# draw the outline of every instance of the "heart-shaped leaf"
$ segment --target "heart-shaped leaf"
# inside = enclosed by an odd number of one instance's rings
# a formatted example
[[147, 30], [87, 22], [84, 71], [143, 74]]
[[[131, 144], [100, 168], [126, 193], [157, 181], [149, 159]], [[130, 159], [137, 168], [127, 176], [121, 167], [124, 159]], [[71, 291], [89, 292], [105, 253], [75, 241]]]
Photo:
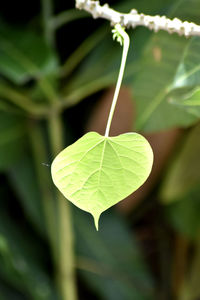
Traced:
[[134, 133], [128, 133], [113, 137], [108, 137], [102, 136], [95, 132], [91, 132], [86, 134], [76, 142], [65, 149], [56, 157], [52, 164], [51, 170], [54, 183], [67, 199], [80, 208], [92, 214], [94, 218], [96, 227], [98, 230], [98, 221], [101, 213], [129, 195], [141, 186], [145, 181], [149, 175], [152, 167], [153, 159], [153, 152], [147, 140], [141, 135]]

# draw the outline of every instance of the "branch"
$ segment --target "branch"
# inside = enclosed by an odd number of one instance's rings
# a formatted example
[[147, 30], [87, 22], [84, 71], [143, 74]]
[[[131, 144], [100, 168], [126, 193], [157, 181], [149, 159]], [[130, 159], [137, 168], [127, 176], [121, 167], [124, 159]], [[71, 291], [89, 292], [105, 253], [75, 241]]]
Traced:
[[183, 35], [187, 37], [192, 36], [200, 36], [200, 25], [190, 22], [186, 22], [188, 21], [183, 22], [177, 18], [175, 18], [172, 20], [164, 16], [158, 16], [160, 15], [152, 16], [137, 13], [137, 10], [133, 9], [127, 14], [118, 12], [110, 8], [108, 4], [101, 6], [99, 1], [87, 0], [76, 0], [76, 8], [85, 10], [91, 14], [95, 18], [102, 18], [106, 19], [110, 21], [112, 26], [113, 26], [119, 23], [122, 26], [127, 28], [131, 27], [134, 28], [138, 26], [143, 26], [147, 27], [151, 30], [157, 31], [162, 30], [166, 31], [171, 34], [175, 32], [180, 35]]

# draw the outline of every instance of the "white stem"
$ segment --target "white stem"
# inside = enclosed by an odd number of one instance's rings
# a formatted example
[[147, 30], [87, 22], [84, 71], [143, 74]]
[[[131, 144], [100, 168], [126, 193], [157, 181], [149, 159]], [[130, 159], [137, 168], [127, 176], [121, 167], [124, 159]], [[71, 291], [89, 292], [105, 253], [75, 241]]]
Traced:
[[151, 16], [143, 14], [139, 14], [136, 9], [132, 9], [130, 13], [126, 14], [118, 12], [112, 9], [106, 4], [102, 6], [100, 5], [99, 1], [89, 0], [76, 0], [76, 7], [79, 9], [83, 9], [91, 14], [95, 19], [100, 17], [106, 19], [110, 21], [112, 25], [119, 24], [123, 27], [127, 28], [131, 27], [134, 28], [138, 26], [144, 26], [156, 32], [160, 30], [168, 31], [166, 32], [171, 33], [177, 32], [177, 34], [187, 36], [185, 37], [192, 36], [200, 36], [200, 26], [194, 23], [185, 21], [183, 22], [177, 18], [175, 18], [172, 20], [164, 16], [155, 15], [157, 16]]
[[126, 61], [127, 56], [130, 42], [128, 34], [123, 30], [119, 24], [114, 27], [116, 28], [123, 39], [123, 50], [121, 64], [117, 82], [113, 99], [109, 115], [108, 119], [105, 133], [105, 137], [108, 137], [109, 135], [110, 128], [116, 105], [120, 89], [123, 77]]

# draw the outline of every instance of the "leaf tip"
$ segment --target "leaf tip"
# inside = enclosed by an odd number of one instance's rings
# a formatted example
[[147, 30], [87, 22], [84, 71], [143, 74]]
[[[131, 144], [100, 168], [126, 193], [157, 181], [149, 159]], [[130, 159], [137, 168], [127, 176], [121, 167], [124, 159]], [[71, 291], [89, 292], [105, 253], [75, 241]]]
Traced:
[[99, 214], [93, 214], [94, 221], [95, 227], [98, 232], [99, 228], [99, 219], [101, 214], [97, 213]]

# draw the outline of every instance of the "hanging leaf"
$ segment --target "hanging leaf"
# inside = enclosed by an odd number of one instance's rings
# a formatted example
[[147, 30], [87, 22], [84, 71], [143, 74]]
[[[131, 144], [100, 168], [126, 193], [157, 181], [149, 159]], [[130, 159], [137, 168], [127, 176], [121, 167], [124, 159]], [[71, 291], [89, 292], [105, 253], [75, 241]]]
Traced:
[[145, 138], [138, 134], [134, 133], [128, 133], [113, 137], [104, 137], [95, 132], [89, 132], [73, 144], [62, 151], [55, 159], [52, 164], [52, 177], [55, 184], [65, 197], [80, 208], [92, 214], [94, 218], [96, 227], [98, 230], [98, 221], [101, 213], [129, 195], [140, 187], [148, 177], [152, 167], [153, 159], [153, 153], [149, 144]]

